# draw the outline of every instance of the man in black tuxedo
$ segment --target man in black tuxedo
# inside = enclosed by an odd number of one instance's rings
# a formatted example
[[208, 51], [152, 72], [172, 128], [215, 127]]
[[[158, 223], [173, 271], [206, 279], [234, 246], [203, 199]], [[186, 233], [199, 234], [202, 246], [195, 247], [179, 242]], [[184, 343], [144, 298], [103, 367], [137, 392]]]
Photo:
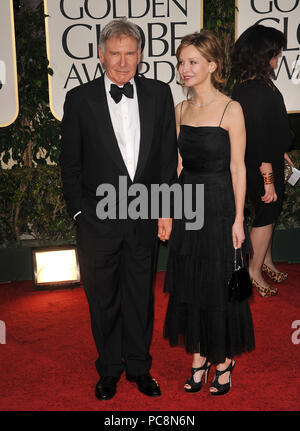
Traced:
[[137, 27], [125, 19], [111, 21], [102, 29], [99, 50], [100, 60], [106, 71], [105, 76], [75, 88], [67, 93], [62, 124], [61, 168], [64, 194], [68, 211], [77, 223], [77, 245], [82, 279], [90, 309], [92, 330], [99, 356], [96, 362], [97, 371], [101, 377], [96, 386], [95, 393], [98, 399], [105, 400], [112, 398], [116, 392], [117, 383], [124, 369], [128, 380], [136, 382], [139, 390], [149, 396], [159, 396], [161, 392], [158, 384], [149, 372], [151, 365], [150, 347], [153, 324], [153, 270], [154, 252], [157, 235], [163, 241], [168, 239], [171, 231], [171, 219], [100, 219], [96, 213], [97, 202], [96, 190], [99, 185], [111, 184], [116, 192], [116, 212], [122, 204], [119, 198], [119, 177], [127, 178], [127, 187], [136, 183], [143, 184], [150, 191], [151, 184], [173, 183], [176, 179], [177, 151], [173, 100], [169, 86], [165, 83], [135, 75], [141, 55], [141, 38]]

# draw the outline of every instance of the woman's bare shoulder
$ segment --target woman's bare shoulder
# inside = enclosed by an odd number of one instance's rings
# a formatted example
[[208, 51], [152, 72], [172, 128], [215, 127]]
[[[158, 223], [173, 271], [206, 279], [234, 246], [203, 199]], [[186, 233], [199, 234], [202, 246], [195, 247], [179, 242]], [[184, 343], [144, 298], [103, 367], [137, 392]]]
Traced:
[[180, 102], [175, 106], [175, 114], [177, 122], [178, 123], [180, 122], [180, 118], [181, 118], [188, 104], [186, 100], [184, 100]]
[[184, 100], [180, 102], [175, 106], [175, 110], [178, 111], [179, 111], [185, 107], [187, 103], [186, 102], [188, 101]]
[[237, 115], [243, 113], [242, 108], [239, 102], [236, 101], [228, 97], [228, 108], [227, 106], [228, 114], [231, 115]]

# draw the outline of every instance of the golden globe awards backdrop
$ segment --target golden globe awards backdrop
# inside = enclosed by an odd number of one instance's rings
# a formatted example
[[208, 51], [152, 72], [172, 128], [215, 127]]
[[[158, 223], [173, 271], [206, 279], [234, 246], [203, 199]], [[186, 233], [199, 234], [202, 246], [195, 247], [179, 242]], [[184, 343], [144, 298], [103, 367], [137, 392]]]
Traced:
[[66, 92], [76, 86], [101, 76], [103, 72], [98, 56], [98, 44], [101, 30], [110, 20], [126, 17], [131, 21], [138, 25], [142, 35], [143, 45], [142, 43], [143, 54], [139, 72], [147, 77], [161, 80], [170, 84], [175, 102], [182, 100], [183, 95], [181, 87], [176, 82], [175, 66], [176, 62], [175, 52], [182, 36], [195, 31], [199, 31], [202, 26], [202, 0], [44, 0], [46, 29], [47, 51], [50, 67], [54, 72], [53, 76], [49, 76], [49, 91], [50, 107], [54, 116], [60, 120], [63, 114], [63, 106]]
[[273, 27], [283, 32], [287, 38], [287, 46], [283, 51], [282, 56], [279, 60], [277, 69], [275, 71], [276, 78], [275, 83], [283, 95], [286, 107], [289, 113], [300, 112], [300, 0], [236, 0], [237, 11], [236, 14], [236, 39], [250, 26], [256, 24], [261, 24], [266, 26]]
[[17, 72], [16, 61], [15, 38], [14, 25], [13, 0], [1, 0], [0, 5], [0, 127], [4, 127], [9, 125], [14, 122], [18, 115], [18, 95]]

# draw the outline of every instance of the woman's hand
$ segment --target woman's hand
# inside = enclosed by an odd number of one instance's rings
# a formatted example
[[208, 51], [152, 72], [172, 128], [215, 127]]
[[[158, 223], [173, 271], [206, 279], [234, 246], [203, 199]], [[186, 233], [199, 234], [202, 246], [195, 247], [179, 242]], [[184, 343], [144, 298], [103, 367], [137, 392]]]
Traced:
[[232, 234], [233, 246], [238, 249], [241, 248], [242, 245], [245, 239], [244, 228], [243, 223], [242, 221], [238, 221], [236, 220], [233, 225], [232, 228]]
[[288, 155], [288, 153], [284, 153], [284, 159], [293, 167], [295, 167], [293, 163]]
[[[274, 185], [272, 164], [268, 162], [262, 162], [262, 163], [259, 169], [263, 177], [266, 176], [266, 178], [264, 178], [264, 183], [266, 179], [269, 180], [273, 179], [271, 183], [271, 181], [267, 181], [267, 184], [264, 184], [264, 189], [265, 193], [262, 197], [261, 195], [261, 200], [265, 203], [277, 202], [277, 196]], [[271, 179], [270, 177], [271, 175], [272, 177]]]
[[274, 184], [266, 184], [264, 185], [265, 193], [261, 198], [261, 200], [265, 203], [269, 203], [278, 201], [277, 200], [277, 195], [275, 189]]

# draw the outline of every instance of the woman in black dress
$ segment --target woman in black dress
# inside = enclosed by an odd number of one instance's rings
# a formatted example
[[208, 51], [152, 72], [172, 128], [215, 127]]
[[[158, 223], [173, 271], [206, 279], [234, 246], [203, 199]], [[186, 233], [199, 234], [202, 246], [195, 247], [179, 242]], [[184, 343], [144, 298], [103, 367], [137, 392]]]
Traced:
[[249, 271], [253, 285], [263, 297], [278, 294], [277, 288], [270, 286], [263, 277], [262, 270], [274, 281], [281, 284], [289, 275], [278, 270], [273, 261], [271, 252], [273, 231], [275, 223], [281, 211], [284, 192], [284, 157], [293, 166], [286, 152], [289, 148], [291, 143], [290, 130], [285, 105], [281, 94], [272, 81], [274, 77], [274, 70], [277, 66], [278, 59], [285, 44], [285, 37], [281, 32], [273, 28], [260, 25], [256, 25], [247, 29], [236, 42], [232, 55], [232, 72], [236, 82], [232, 94], [232, 98], [240, 103], [243, 109], [245, 119], [247, 138], [246, 157], [247, 179], [247, 194], [254, 207], [255, 215], [250, 236], [253, 250], [249, 265]]
[[231, 385], [231, 374], [235, 364], [234, 356], [254, 348], [254, 338], [252, 320], [248, 300], [231, 304], [228, 297], [228, 280], [232, 277], [235, 248], [246, 248], [243, 213], [246, 188], [246, 174], [244, 160], [246, 141], [243, 113], [239, 103], [233, 101], [221, 92], [223, 82], [221, 78], [222, 66], [222, 50], [218, 40], [210, 31], [203, 31], [185, 36], [177, 50], [178, 70], [180, 77], [191, 96], [176, 106], [176, 116], [178, 136], [179, 160], [178, 170], [179, 181], [183, 186], [191, 185], [194, 191], [192, 199], [194, 205], [196, 197], [196, 185], [204, 184], [204, 226], [198, 230], [188, 230], [185, 219], [174, 219], [169, 246], [169, 255], [165, 280], [165, 289], [170, 295], [165, 322], [164, 336], [169, 339], [171, 345], [184, 344], [187, 352], [193, 353], [192, 374], [184, 386], [185, 392], [197, 392], [201, 389], [203, 377], [207, 380], [208, 371], [213, 363], [216, 367], [216, 374], [210, 386], [210, 393], [215, 396], [227, 393]]

